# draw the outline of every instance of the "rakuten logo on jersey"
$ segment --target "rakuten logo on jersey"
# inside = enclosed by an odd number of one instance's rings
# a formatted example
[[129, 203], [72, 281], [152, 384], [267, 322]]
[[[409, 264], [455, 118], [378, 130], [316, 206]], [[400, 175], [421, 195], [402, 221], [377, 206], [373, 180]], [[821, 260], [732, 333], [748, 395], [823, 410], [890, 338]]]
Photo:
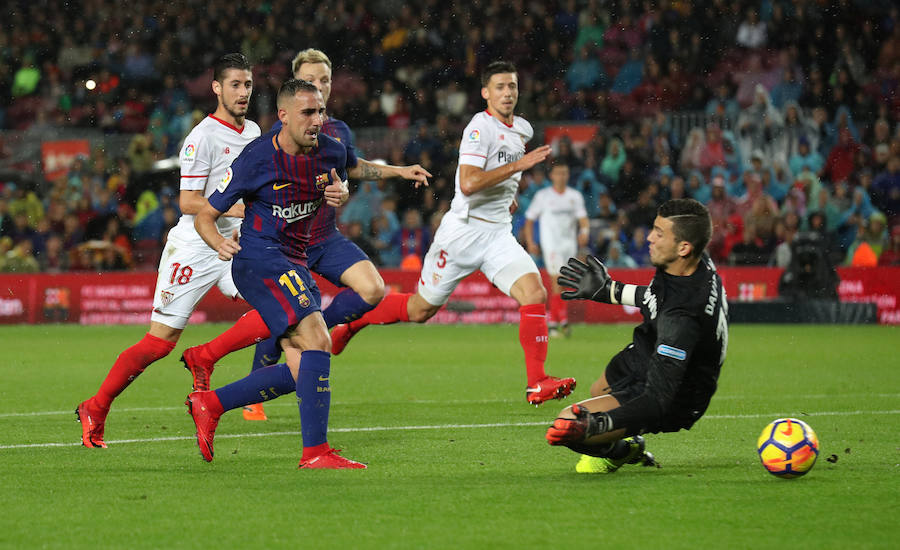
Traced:
[[273, 205], [273, 216], [284, 219], [288, 223], [292, 223], [311, 216], [317, 210], [323, 200], [321, 198], [314, 201], [308, 201], [297, 203], [293, 203], [286, 207], [281, 207], [277, 205]]
[[512, 163], [520, 159], [524, 154], [520, 152], [510, 153], [501, 150], [498, 154], [498, 162], [502, 164]]

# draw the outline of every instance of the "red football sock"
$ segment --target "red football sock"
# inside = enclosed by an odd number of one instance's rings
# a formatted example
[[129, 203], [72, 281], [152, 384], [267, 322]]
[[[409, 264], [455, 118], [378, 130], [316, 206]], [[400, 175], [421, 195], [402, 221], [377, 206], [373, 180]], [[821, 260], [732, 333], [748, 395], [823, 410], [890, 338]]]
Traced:
[[520, 306], [519, 339], [524, 352], [528, 386], [534, 386], [539, 381], [547, 376], [544, 369], [544, 365], [547, 356], [548, 342], [548, 331], [546, 309], [545, 304], [533, 304]]
[[176, 342], [170, 342], [147, 333], [142, 340], [122, 352], [118, 357], [94, 397], [96, 403], [104, 409], [108, 409], [114, 399], [153, 362], [169, 354], [175, 346]]
[[248, 347], [270, 337], [270, 331], [258, 312], [254, 309], [247, 312], [231, 327], [208, 343], [198, 346], [200, 355], [209, 360], [210, 364], [214, 364], [222, 358], [230, 353]]
[[407, 306], [412, 293], [393, 293], [384, 297], [382, 301], [373, 309], [365, 314], [359, 319], [350, 323], [350, 328], [354, 333], [371, 324], [393, 324], [399, 322], [408, 322], [409, 318]]
[[567, 324], [568, 320], [567, 315], [567, 304], [562, 298], [560, 294], [551, 294], [550, 299], [551, 318], [556, 323], [560, 325]]

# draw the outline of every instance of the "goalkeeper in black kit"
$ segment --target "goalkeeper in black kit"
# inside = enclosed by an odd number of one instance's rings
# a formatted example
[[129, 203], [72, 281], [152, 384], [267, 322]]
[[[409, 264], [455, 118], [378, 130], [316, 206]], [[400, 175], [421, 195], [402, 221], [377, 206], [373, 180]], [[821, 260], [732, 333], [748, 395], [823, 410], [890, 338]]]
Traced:
[[673, 432], [690, 428], [705, 412], [716, 389], [718, 376], [726, 354], [728, 333], [726, 296], [719, 276], [705, 249], [710, 239], [712, 228], [709, 212], [702, 204], [692, 199], [668, 200], [660, 206], [648, 239], [651, 261], [657, 271], [648, 286], [625, 284], [611, 279], [605, 266], [592, 256], [584, 263], [573, 257], [561, 270], [559, 285], [572, 289], [562, 293], [564, 299], [588, 299], [604, 303], [638, 306], [644, 321], [634, 330], [632, 342], [610, 360], [604, 373], [591, 387], [591, 398], [563, 409], [545, 435], [550, 445], [563, 445], [583, 455], [576, 466], [578, 473], [613, 473], [625, 464], [655, 465], [654, 457], [645, 450], [644, 433]]

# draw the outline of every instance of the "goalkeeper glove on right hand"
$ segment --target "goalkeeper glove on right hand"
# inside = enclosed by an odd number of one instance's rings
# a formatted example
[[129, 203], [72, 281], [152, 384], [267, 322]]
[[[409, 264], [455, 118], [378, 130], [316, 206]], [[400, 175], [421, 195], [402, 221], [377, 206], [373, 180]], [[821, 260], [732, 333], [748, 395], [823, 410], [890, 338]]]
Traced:
[[572, 288], [576, 290], [567, 290], [561, 293], [561, 297], [565, 300], [582, 299], [588, 299], [599, 302], [612, 303], [611, 296], [615, 284], [610, 277], [606, 268], [596, 257], [589, 255], [585, 263], [573, 257], [568, 260], [568, 265], [561, 268], [557, 281], [560, 286]]
[[570, 408], [575, 418], [571, 419], [558, 417], [547, 431], [545, 437], [550, 445], [573, 445], [582, 443], [588, 438], [606, 431], [609, 424], [607, 420], [608, 416], [604, 413], [592, 413], [584, 406], [580, 404], [575, 404]]

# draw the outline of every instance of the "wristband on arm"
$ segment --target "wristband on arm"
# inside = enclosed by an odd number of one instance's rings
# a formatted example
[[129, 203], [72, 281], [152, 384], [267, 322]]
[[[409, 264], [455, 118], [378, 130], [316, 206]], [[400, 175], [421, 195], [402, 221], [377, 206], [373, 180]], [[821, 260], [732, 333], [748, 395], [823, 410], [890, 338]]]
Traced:
[[636, 306], [637, 304], [636, 298], [638, 287], [637, 285], [629, 284], [624, 284], [614, 281], [611, 282], [610, 299], [610, 303], [616, 305]]

